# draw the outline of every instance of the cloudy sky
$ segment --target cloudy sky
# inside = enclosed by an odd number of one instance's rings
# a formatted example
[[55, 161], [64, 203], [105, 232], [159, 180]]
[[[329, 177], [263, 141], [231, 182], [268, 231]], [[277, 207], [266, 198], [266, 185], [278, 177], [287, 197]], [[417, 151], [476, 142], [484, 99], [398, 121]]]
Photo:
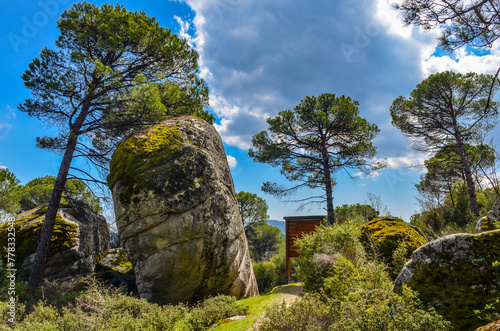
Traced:
[[[486, 52], [460, 50], [451, 56], [445, 56], [436, 48], [438, 31], [425, 32], [401, 25], [398, 13], [391, 10], [391, 0], [330, 1], [324, 0], [305, 1], [293, 0], [225, 0], [141, 1], [124, 0], [119, 2], [129, 10], [142, 10], [189, 41], [200, 54], [201, 75], [210, 87], [210, 109], [218, 118], [216, 128], [223, 138], [237, 191], [241, 190], [256, 193], [268, 201], [270, 218], [281, 220], [286, 216], [306, 214], [325, 214], [321, 206], [297, 211], [294, 203], [285, 204], [259, 191], [263, 181], [277, 181], [285, 184], [277, 169], [265, 164], [254, 163], [248, 156], [252, 136], [266, 128], [266, 118], [275, 116], [279, 111], [292, 108], [308, 95], [318, 95], [325, 92], [349, 96], [360, 103], [360, 115], [382, 130], [374, 142], [378, 151], [378, 157], [388, 160], [388, 167], [368, 177], [344, 173], [338, 175], [334, 195], [335, 205], [367, 202], [367, 192], [379, 195], [393, 214], [407, 219], [419, 209], [415, 199], [416, 192], [414, 185], [423, 173], [420, 167], [424, 158], [411, 151], [405, 138], [391, 124], [389, 108], [393, 100], [400, 95], [407, 96], [416, 85], [430, 74], [450, 69], [460, 72], [494, 73], [500, 65], [498, 44]], [[50, 134], [54, 131], [17, 110], [17, 105], [30, 96], [19, 77], [44, 46], [53, 48], [58, 34], [56, 22], [62, 11], [69, 8], [73, 2], [68, 0], [42, 0], [38, 2], [23, 0], [2, 4], [4, 13], [0, 24], [2, 69], [0, 115], [0, 166], [7, 167], [24, 183], [38, 176], [57, 175], [59, 156], [35, 148], [35, 137]], [[305, 197], [315, 192], [302, 191], [295, 198]], [[498, 145], [498, 127], [492, 134]]]

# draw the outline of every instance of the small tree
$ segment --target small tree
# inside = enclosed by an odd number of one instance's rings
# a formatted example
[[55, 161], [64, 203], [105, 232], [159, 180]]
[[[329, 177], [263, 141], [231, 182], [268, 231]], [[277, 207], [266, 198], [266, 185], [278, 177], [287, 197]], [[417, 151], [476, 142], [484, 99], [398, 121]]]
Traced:
[[237, 198], [243, 225], [245, 227], [252, 224], [257, 223], [268, 221], [269, 217], [267, 214], [268, 206], [265, 200], [252, 193], [241, 191], [237, 194]]
[[262, 131], [252, 138], [253, 148], [249, 150], [249, 155], [256, 161], [282, 167], [280, 171], [288, 180], [300, 183], [290, 188], [285, 188], [275, 183], [265, 182], [262, 188], [264, 192], [280, 197], [284, 197], [298, 189], [304, 187], [313, 189], [320, 188], [324, 190], [324, 195], [312, 197], [302, 200], [302, 206], [309, 203], [326, 203], [329, 223], [334, 224], [333, 189], [335, 182], [333, 174], [341, 170], [357, 169], [367, 173], [382, 165], [369, 161], [376, 155], [376, 149], [371, 142], [379, 131], [377, 126], [369, 123], [359, 116], [358, 103], [350, 98], [343, 96], [337, 97], [333, 94], [326, 93], [315, 97], [306, 97], [292, 110], [282, 110], [276, 117], [267, 119], [268, 131]]
[[471, 73], [464, 75], [448, 71], [432, 75], [417, 86], [410, 94], [410, 98], [398, 97], [393, 103], [390, 109], [392, 118], [392, 124], [397, 127], [411, 139], [414, 149], [418, 151], [435, 152], [447, 145], [455, 144], [467, 185], [471, 209], [475, 216], [479, 216], [479, 209], [477, 204], [474, 181], [472, 176], [470, 163], [466, 153], [466, 144], [480, 141], [485, 134], [494, 127], [498, 106], [495, 102], [490, 102], [490, 85], [492, 77], [488, 75], [482, 75]]
[[197, 54], [186, 42], [159, 25], [155, 19], [147, 16], [144, 12], [129, 12], [122, 6], [103, 5], [100, 9], [89, 2], [74, 4], [70, 10], [64, 12], [58, 22], [60, 34], [56, 42], [57, 51], [46, 48], [29, 64], [29, 68], [22, 76], [25, 86], [32, 91], [32, 97], [19, 106], [20, 110], [61, 129], [59, 137], [46, 137], [38, 139], [38, 146], [60, 152], [63, 156], [49, 204], [29, 282], [29, 288], [34, 289], [40, 283], [57, 211], [70, 169], [84, 174], [86, 180], [103, 183], [82, 169], [70, 167], [74, 157], [83, 157], [106, 173], [110, 155], [122, 138], [135, 131], [170, 117], [186, 114], [196, 114], [210, 120], [214, 118], [203, 111], [203, 106], [207, 104], [208, 90], [201, 79], [197, 77]]
[[278, 228], [267, 224], [267, 222], [263, 222], [259, 223], [255, 223], [246, 227], [245, 232], [248, 242], [248, 246], [252, 260], [255, 262], [259, 262], [264, 260], [268, 260], [278, 253], [281, 247], [284, 246], [284, 235]]
[[9, 214], [16, 213], [19, 209], [19, 193], [20, 195], [19, 186], [20, 182], [13, 173], [6, 168], [0, 168], [0, 211]]
[[[20, 188], [20, 201], [21, 211], [26, 211], [49, 203], [50, 197], [54, 188], [56, 177], [52, 176], [45, 176], [36, 178], [30, 181]], [[79, 201], [84, 203], [95, 211], [101, 211], [102, 209], [99, 201], [81, 180], [73, 179], [67, 179], [65, 187], [62, 195], [61, 202], [68, 203], [74, 201]]]

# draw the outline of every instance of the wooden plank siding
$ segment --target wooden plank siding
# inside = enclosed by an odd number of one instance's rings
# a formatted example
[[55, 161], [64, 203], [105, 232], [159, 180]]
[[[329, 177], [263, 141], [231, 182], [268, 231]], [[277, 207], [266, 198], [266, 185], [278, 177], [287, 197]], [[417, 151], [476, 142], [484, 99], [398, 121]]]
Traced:
[[300, 257], [297, 251], [298, 248], [295, 244], [295, 240], [303, 237], [303, 235], [308, 234], [315, 232], [317, 227], [323, 224], [324, 216], [305, 216], [301, 217], [284, 217], [285, 221], [286, 253], [286, 264], [287, 280], [290, 284], [290, 258]]

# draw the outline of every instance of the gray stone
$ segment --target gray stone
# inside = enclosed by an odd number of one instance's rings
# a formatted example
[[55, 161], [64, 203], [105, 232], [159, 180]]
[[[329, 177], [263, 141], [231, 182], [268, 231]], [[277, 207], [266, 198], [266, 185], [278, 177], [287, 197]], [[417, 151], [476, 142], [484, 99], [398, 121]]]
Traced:
[[118, 147], [113, 157], [108, 182], [113, 193], [116, 219], [121, 245], [126, 251], [134, 268], [138, 290], [141, 297], [161, 304], [183, 302], [194, 302], [215, 294], [224, 294], [242, 298], [258, 294], [232, 179], [222, 141], [213, 126], [195, 117], [186, 116], [163, 122], [129, 138]]
[[[58, 211], [49, 254], [45, 265], [43, 278], [50, 281], [65, 281], [80, 275], [91, 275], [94, 271], [96, 258], [109, 248], [109, 231], [105, 218], [83, 206], [72, 206], [63, 206]], [[16, 217], [14, 222], [16, 230], [16, 264], [21, 278], [28, 278], [38, 245], [40, 231], [45, 217], [46, 207], [42, 206], [20, 214]], [[6, 239], [6, 228], [8, 224], [0, 230], [0, 242]]]
[[496, 224], [499, 220], [500, 216], [500, 200], [499, 200], [493, 205], [492, 210], [490, 210], [487, 214], [487, 216], [485, 216], [478, 220], [478, 221], [475, 228], [475, 233], [480, 233], [482, 232], [494, 230], [498, 228]]
[[414, 251], [410, 260], [401, 271], [394, 284], [394, 291], [399, 292], [404, 283], [419, 293], [419, 299], [426, 304], [430, 304], [443, 316], [454, 323], [456, 330], [467, 330], [480, 326], [481, 321], [472, 313], [474, 309], [481, 310], [489, 301], [500, 296], [500, 269], [497, 265], [500, 260], [500, 230], [496, 230], [473, 235], [464, 233], [445, 236], [429, 243]]

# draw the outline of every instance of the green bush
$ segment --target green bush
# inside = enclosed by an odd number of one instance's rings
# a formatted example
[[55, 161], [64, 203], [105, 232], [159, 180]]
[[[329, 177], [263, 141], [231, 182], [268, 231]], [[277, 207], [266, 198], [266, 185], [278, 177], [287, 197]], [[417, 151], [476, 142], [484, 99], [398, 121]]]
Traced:
[[[30, 314], [24, 315], [24, 304], [20, 303], [16, 304], [16, 330], [53, 330], [57, 331], [92, 330], [202, 330], [221, 319], [236, 315], [243, 315], [247, 313], [247, 309], [237, 305], [235, 298], [222, 295], [208, 299], [191, 308], [181, 304], [160, 306], [135, 297], [124, 294], [120, 289], [113, 288], [95, 281], [89, 281], [84, 292], [75, 298], [74, 302], [58, 308], [41, 300], [34, 306]], [[4, 318], [0, 324], [0, 330], [9, 327], [7, 323], [7, 313], [10, 309], [5, 302], [0, 302], [0, 316]]]
[[[253, 263], [253, 267], [257, 283], [259, 289], [259, 293], [264, 293], [268, 292], [277, 286], [283, 285], [287, 283], [286, 272], [286, 255], [284, 250], [279, 254], [274, 256], [268, 261], [262, 261], [257, 263]], [[294, 275], [296, 268], [296, 260], [291, 258], [290, 263], [290, 268], [292, 277], [291, 281], [295, 281]]]
[[189, 330], [202, 330], [222, 319], [233, 316], [244, 315], [248, 314], [248, 307], [242, 307], [236, 304], [236, 299], [232, 297], [221, 295], [220, 295], [207, 299], [195, 306], [187, 316], [184, 321], [185, 325], [189, 326]]
[[339, 254], [356, 264], [358, 260], [365, 260], [365, 253], [362, 246], [359, 241], [360, 227], [362, 223], [349, 221], [340, 225], [336, 224], [329, 227], [321, 227], [313, 234], [307, 235], [296, 242], [299, 248], [298, 252], [300, 256], [297, 260], [297, 268], [296, 275], [298, 279], [304, 283], [304, 288], [309, 291], [316, 291], [322, 288], [324, 280], [334, 274], [335, 271], [333, 266], [337, 260]]
[[306, 236], [298, 242], [299, 250], [301, 256], [298, 260], [297, 276], [304, 284], [305, 288], [313, 292], [302, 300], [293, 302], [288, 308], [285, 304], [274, 306], [267, 311], [265, 319], [257, 329], [261, 330], [378, 330], [450, 330], [450, 323], [446, 321], [432, 309], [427, 309], [420, 303], [415, 292], [405, 288], [400, 295], [392, 293], [393, 284], [390, 278], [385, 264], [377, 262], [369, 261], [359, 240], [361, 223], [347, 222], [343, 224], [320, 229], [315, 233]]
[[392, 295], [388, 294], [382, 299], [371, 301], [363, 297], [362, 292], [353, 293], [344, 299], [340, 305], [324, 299], [318, 294], [312, 294], [294, 302], [288, 308], [285, 303], [274, 306], [267, 310], [262, 322], [256, 329], [260, 331], [321, 330], [355, 331], [362, 330], [369, 331], [402, 330], [409, 331], [450, 330], [450, 323], [446, 321], [432, 309], [424, 310], [420, 305], [415, 293], [406, 288], [401, 295]]

